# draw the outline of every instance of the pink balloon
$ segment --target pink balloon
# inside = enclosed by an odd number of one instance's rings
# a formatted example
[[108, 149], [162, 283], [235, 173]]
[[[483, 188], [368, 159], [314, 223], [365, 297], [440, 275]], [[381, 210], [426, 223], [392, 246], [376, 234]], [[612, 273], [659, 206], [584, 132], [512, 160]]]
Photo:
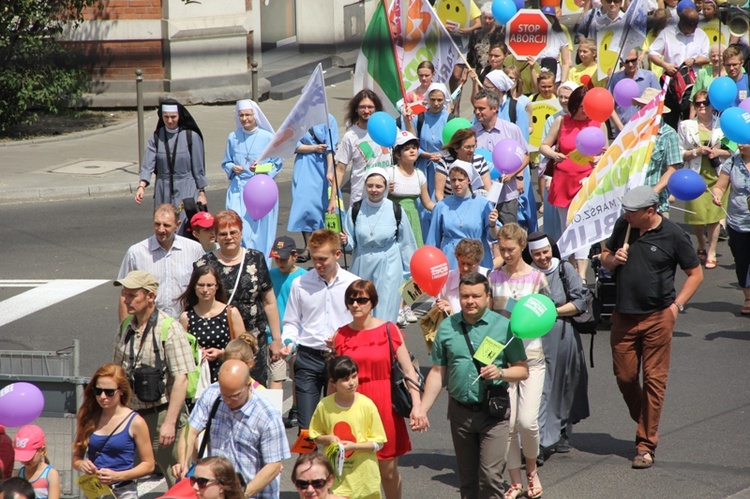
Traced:
[[11, 384], [0, 390], [0, 424], [10, 427], [20, 427], [30, 423], [36, 419], [43, 411], [45, 402], [43, 394], [38, 387], [30, 383], [22, 382]]
[[577, 150], [581, 153], [587, 156], [594, 156], [600, 153], [606, 144], [606, 137], [603, 131], [597, 127], [586, 127], [579, 132], [575, 141]]
[[739, 107], [746, 111], [750, 113], [750, 98], [746, 98], [739, 103]]
[[615, 100], [620, 107], [628, 107], [632, 105], [632, 99], [640, 96], [641, 92], [635, 80], [628, 78], [623, 78], [614, 86], [613, 92]]
[[257, 221], [263, 218], [273, 209], [277, 202], [279, 193], [277, 185], [271, 177], [265, 174], [256, 174], [248, 180], [243, 191], [243, 198], [245, 205], [247, 211], [254, 220]]
[[497, 143], [494, 147], [492, 154], [493, 161], [495, 169], [503, 174], [510, 174], [518, 170], [522, 165], [525, 155], [525, 151], [518, 142], [510, 138], [506, 138]]

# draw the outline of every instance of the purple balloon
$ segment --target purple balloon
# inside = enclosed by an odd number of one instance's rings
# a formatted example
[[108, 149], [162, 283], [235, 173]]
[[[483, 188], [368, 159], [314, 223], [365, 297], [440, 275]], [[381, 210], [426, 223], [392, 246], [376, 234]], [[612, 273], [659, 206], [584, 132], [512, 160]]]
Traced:
[[746, 98], [739, 103], [739, 107], [746, 111], [750, 113], [750, 98]]
[[526, 152], [516, 140], [507, 138], [497, 143], [492, 151], [492, 155], [494, 166], [501, 174], [510, 174], [516, 172], [522, 165]]
[[277, 202], [279, 193], [277, 185], [271, 177], [265, 174], [256, 174], [246, 182], [243, 192], [243, 198], [245, 205], [247, 211], [255, 221], [262, 219], [273, 209]]
[[24, 382], [20, 382], [11, 384], [0, 390], [0, 424], [10, 427], [20, 427], [30, 423], [36, 419], [43, 411], [45, 402], [43, 394], [38, 387], [32, 384]]
[[603, 131], [597, 127], [586, 127], [580, 131], [576, 137], [576, 149], [581, 153], [587, 156], [594, 156], [600, 153], [606, 144], [606, 137]]
[[628, 107], [632, 105], [632, 99], [640, 96], [641, 92], [635, 80], [628, 78], [623, 78], [614, 86], [613, 92], [615, 100], [620, 107]]

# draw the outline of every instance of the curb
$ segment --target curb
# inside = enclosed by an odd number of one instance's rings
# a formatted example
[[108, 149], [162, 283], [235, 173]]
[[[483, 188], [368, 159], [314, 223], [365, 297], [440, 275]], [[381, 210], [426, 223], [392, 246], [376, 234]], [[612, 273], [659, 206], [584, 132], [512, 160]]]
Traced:
[[64, 141], [72, 139], [80, 139], [120, 130], [137, 124], [137, 117], [120, 124], [102, 127], [97, 129], [78, 132], [51, 137], [14, 141], [0, 142], [0, 148], [7, 148], [19, 146], [25, 146]]

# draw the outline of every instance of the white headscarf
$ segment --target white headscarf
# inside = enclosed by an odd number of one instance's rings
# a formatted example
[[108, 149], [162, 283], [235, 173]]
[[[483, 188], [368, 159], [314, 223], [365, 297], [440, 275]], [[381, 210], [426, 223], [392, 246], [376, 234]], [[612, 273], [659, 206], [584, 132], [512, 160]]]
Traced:
[[507, 92], [513, 87], [514, 83], [503, 71], [498, 69], [489, 72], [485, 77], [494, 85], [496, 89], [503, 92]]
[[437, 90], [443, 93], [444, 97], [444, 106], [443, 104], [444, 109], [447, 109], [451, 102], [451, 95], [448, 89], [445, 84], [432, 82], [425, 93], [425, 100], [429, 100], [429, 96], [432, 91]]
[[276, 132], [256, 102], [249, 99], [244, 99], [236, 102], [235, 116], [236, 126], [238, 130], [245, 130], [239, 119], [239, 111], [250, 109], [253, 111], [256, 122], [259, 128], [266, 130], [273, 134]]

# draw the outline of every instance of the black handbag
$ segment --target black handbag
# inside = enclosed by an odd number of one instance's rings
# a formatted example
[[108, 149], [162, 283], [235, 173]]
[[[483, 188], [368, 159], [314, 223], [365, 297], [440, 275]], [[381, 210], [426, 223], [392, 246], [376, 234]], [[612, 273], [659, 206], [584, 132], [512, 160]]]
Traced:
[[[510, 420], [510, 399], [506, 385], [500, 385], [492, 385], [486, 386], [484, 404], [487, 411], [490, 416], [503, 420]], [[478, 373], [480, 372], [481, 366], [478, 361], [474, 358], [475, 351], [469, 339], [465, 324], [462, 322], [461, 324], [463, 335], [468, 347], [469, 351]]]
[[[601, 319], [602, 304], [599, 298], [594, 295], [585, 285], [584, 288], [584, 297], [586, 304], [586, 310], [576, 316], [568, 317], [573, 328], [579, 334], [591, 334], [589, 349], [590, 366], [594, 368], [593, 348], [594, 336], [597, 332], [597, 326]], [[570, 298], [563, 261], [559, 263], [559, 272], [567, 302]]]
[[[166, 369], [162, 362], [154, 330], [157, 316], [153, 315], [149, 318], [137, 357], [134, 353], [134, 347], [135, 335], [132, 329], [129, 331], [130, 349], [130, 369], [129, 378], [133, 392], [140, 401], [149, 403], [159, 401], [166, 392], [166, 388], [164, 380]], [[144, 339], [151, 332], [156, 366], [142, 365], [138, 367], [134, 367], [141, 355]]]
[[399, 415], [405, 418], [410, 417], [413, 406], [410, 389], [410, 385], [418, 388], [420, 392], [424, 392], [424, 378], [418, 368], [414, 367], [417, 379], [415, 380], [405, 375], [396, 357], [393, 347], [390, 329], [390, 323], [386, 323], [386, 328], [392, 364], [391, 369], [391, 394], [393, 410]]

